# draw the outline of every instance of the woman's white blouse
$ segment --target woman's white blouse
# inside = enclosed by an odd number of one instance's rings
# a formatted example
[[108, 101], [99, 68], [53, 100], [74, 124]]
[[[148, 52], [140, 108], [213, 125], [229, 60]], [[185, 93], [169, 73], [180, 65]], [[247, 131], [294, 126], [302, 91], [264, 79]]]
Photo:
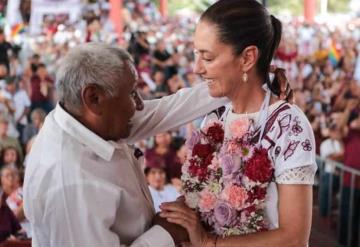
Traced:
[[[312, 185], [314, 182], [314, 177], [317, 169], [316, 160], [314, 135], [310, 124], [303, 112], [296, 105], [291, 105], [283, 101], [280, 101], [270, 105], [264, 134], [260, 144], [267, 149], [275, 170], [275, 181], [270, 184], [267, 191], [266, 208], [266, 215], [270, 224], [270, 229], [275, 229], [279, 227], [278, 212], [278, 195], [277, 184], [305, 184]], [[247, 114], [239, 114], [233, 113], [231, 107], [224, 116], [225, 128], [225, 137], [231, 138], [230, 126], [233, 121], [242, 118], [247, 117], [255, 122], [255, 130], [260, 128], [259, 117], [259, 112]]]

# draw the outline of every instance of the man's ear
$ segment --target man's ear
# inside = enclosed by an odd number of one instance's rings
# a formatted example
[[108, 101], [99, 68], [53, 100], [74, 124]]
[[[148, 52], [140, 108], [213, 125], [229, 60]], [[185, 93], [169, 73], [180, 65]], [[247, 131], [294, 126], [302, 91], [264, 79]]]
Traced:
[[102, 89], [98, 86], [94, 84], [91, 84], [84, 87], [81, 92], [81, 96], [84, 108], [95, 115], [102, 115], [103, 110], [102, 103], [105, 97], [105, 93], [103, 89]]

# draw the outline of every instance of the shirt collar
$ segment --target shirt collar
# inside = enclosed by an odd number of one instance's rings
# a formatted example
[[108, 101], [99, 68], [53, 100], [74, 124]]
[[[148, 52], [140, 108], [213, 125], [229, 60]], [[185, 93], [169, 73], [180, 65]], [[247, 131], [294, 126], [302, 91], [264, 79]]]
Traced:
[[107, 141], [102, 138], [87, 128], [78, 121], [68, 113], [61, 107], [58, 102], [55, 109], [54, 116], [55, 120], [63, 130], [78, 141], [91, 149], [95, 153], [106, 161], [110, 161], [113, 155], [116, 148], [120, 148], [120, 142]]

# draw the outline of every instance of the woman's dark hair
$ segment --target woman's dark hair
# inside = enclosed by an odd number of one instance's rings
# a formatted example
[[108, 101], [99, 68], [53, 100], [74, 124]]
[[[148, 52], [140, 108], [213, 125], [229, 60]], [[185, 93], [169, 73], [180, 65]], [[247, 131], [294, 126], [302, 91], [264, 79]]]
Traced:
[[202, 15], [200, 20], [206, 21], [210, 23], [215, 24], [218, 30], [218, 36], [220, 41], [226, 44], [233, 46], [235, 54], [238, 55], [248, 46], [253, 45], [257, 47], [259, 51], [259, 57], [256, 66], [258, 72], [263, 76], [264, 80], [268, 85], [272, 92], [278, 95], [280, 94], [280, 90], [279, 79], [276, 72], [273, 82], [270, 84], [269, 74], [270, 64], [276, 50], [277, 49], [281, 39], [282, 29], [282, 25], [280, 21], [272, 15], [270, 15], [264, 6], [255, 0], [219, 0], [207, 9]]

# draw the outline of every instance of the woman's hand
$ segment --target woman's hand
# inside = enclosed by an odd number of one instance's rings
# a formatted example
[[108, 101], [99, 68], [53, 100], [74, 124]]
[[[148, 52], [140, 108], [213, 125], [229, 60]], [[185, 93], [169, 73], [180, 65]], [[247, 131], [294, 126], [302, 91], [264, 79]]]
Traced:
[[[167, 219], [169, 222], [177, 224], [185, 228], [188, 232], [189, 236], [192, 246], [202, 247], [213, 246], [214, 242], [214, 238], [213, 238], [206, 232], [202, 226], [198, 217], [197, 213], [186, 205], [183, 200], [178, 200], [174, 202], [163, 203], [160, 207], [161, 211], [160, 216]], [[187, 242], [182, 246], [189, 246]]]

